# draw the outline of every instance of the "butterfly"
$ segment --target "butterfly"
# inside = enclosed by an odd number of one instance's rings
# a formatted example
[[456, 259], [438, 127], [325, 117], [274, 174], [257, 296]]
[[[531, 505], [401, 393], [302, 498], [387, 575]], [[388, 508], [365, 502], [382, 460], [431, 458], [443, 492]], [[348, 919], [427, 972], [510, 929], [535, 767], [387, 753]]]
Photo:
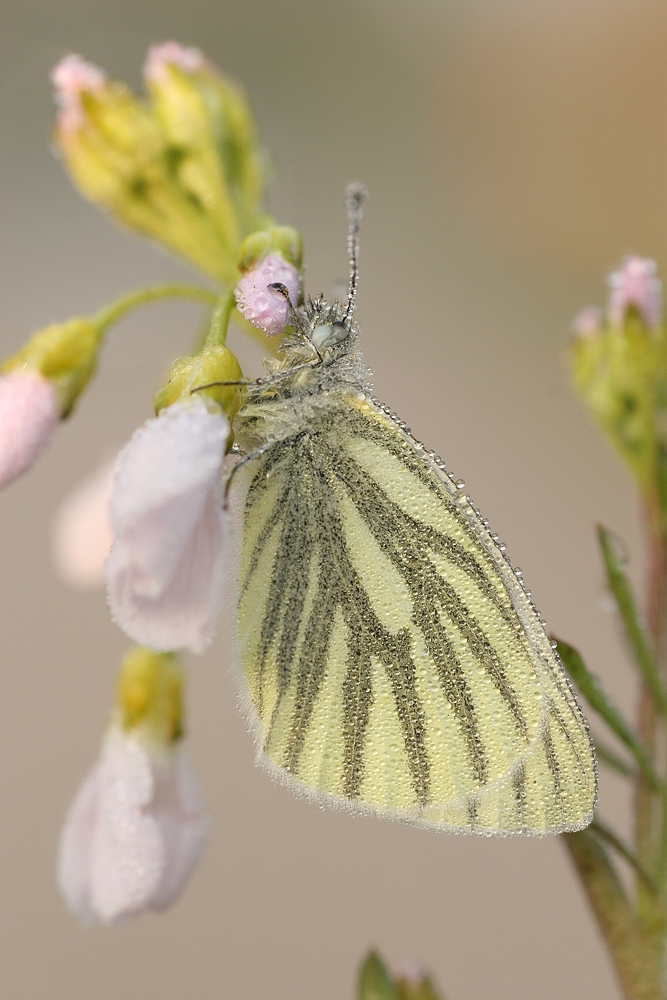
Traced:
[[[237, 461], [227, 486], [241, 539], [238, 572], [238, 654], [261, 761], [294, 789], [325, 802], [445, 831], [491, 835], [545, 834], [582, 829], [592, 820], [598, 776], [588, 728], [568, 679], [527, 590], [486, 522], [438, 457], [417, 441], [406, 424], [371, 394], [353, 315], [358, 282], [358, 234], [365, 191], [359, 184], [348, 187], [350, 281], [346, 303], [328, 302], [321, 296], [290, 312], [292, 331], [283, 340], [280, 358], [267, 360], [268, 376], [251, 384], [233, 426]], [[284, 285], [272, 289], [288, 297]]]

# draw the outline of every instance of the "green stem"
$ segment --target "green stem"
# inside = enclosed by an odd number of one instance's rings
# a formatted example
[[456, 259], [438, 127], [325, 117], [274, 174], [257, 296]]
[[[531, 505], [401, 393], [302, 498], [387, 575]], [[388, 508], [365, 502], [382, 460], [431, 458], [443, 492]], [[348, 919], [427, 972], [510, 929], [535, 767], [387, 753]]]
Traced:
[[585, 830], [577, 833], [568, 833], [563, 836], [584, 887], [615, 966], [625, 1000], [664, 1000], [662, 965], [662, 953], [655, 940], [637, 920], [623, 887], [603, 846], [592, 832]]
[[222, 295], [217, 301], [217, 304], [212, 314], [209, 331], [204, 344], [205, 347], [216, 346], [225, 346], [230, 318], [236, 303], [235, 300], [234, 290], [233, 289]]
[[141, 306], [165, 299], [176, 298], [186, 298], [200, 301], [210, 306], [214, 306], [219, 300], [219, 295], [200, 286], [183, 284], [165, 283], [136, 290], [121, 297], [108, 305], [101, 308], [91, 319], [92, 324], [98, 329], [100, 337], [104, 334], [109, 326], [123, 318], [126, 314]]

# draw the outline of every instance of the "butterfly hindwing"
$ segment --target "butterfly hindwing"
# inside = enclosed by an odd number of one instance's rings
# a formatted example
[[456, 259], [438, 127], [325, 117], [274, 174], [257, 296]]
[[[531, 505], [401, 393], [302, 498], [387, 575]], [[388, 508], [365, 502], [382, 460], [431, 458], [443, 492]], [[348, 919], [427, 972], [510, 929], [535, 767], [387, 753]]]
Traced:
[[527, 594], [471, 505], [419, 445], [364, 396], [336, 392], [323, 395], [307, 420], [239, 471], [237, 506], [242, 523], [238, 621], [240, 654], [264, 757], [305, 789], [354, 807], [444, 829], [502, 834], [555, 832], [580, 828], [589, 823], [595, 797], [595, 768], [587, 728], [565, 676]]

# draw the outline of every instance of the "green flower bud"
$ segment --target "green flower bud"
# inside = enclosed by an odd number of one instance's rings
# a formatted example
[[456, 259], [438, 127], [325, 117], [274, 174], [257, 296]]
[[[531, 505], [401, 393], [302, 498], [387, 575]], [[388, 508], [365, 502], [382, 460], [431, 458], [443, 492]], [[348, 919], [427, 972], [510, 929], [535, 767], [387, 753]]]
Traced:
[[[234, 354], [224, 346], [216, 344], [206, 346], [194, 357], [182, 357], [175, 360], [170, 369], [169, 381], [154, 397], [153, 403], [156, 414], [162, 409], [181, 399], [187, 400], [200, 387], [222, 382], [237, 382], [242, 379], [242, 370]], [[217, 403], [231, 422], [240, 407], [242, 400], [242, 387], [238, 385], [213, 385], [196, 393], [200, 395], [209, 397]]]
[[118, 725], [125, 730], [135, 730], [140, 728], [149, 739], [165, 744], [173, 743], [183, 735], [183, 676], [177, 657], [171, 653], [157, 653], [141, 647], [135, 647], [126, 654], [121, 663], [116, 685], [117, 704], [116, 708]]
[[238, 265], [239, 270], [243, 273], [252, 269], [258, 261], [275, 252], [279, 253], [281, 257], [300, 271], [302, 269], [303, 251], [302, 237], [299, 231], [289, 226], [273, 226], [266, 229], [253, 233], [244, 240], [240, 249]]
[[606, 320], [573, 340], [570, 357], [573, 382], [589, 410], [603, 430], [612, 445], [631, 469], [644, 495], [654, 490], [662, 476], [661, 468], [664, 464], [667, 422], [667, 338], [664, 325], [648, 328], [641, 314], [635, 308], [629, 308], [620, 326]]
[[52, 383], [61, 408], [61, 414], [64, 418], [70, 413], [77, 398], [87, 384], [95, 369], [99, 344], [100, 331], [88, 318], [75, 318], [63, 323], [52, 325], [35, 333], [20, 350], [6, 360], [0, 368], [0, 375], [18, 369], [37, 371]]
[[242, 95], [202, 59], [178, 62], [175, 53], [197, 52], [167, 45], [151, 48], [145, 72], [152, 103], [137, 100], [124, 83], [108, 79], [104, 73], [78, 56], [67, 56], [52, 73], [60, 109], [54, 138], [72, 177], [82, 193], [129, 227], [156, 240], [226, 285], [235, 279], [239, 244], [245, 235], [265, 222], [260, 212], [263, 195], [263, 178], [252, 118]]

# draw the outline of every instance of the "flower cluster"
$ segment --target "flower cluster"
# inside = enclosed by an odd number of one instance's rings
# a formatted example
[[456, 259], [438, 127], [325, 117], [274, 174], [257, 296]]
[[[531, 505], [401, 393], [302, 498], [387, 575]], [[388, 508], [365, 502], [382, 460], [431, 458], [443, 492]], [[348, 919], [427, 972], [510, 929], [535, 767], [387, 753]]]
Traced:
[[231, 561], [231, 530], [222, 492], [233, 436], [233, 419], [243, 401], [243, 375], [238, 361], [225, 344], [230, 319], [262, 339], [284, 333], [301, 301], [302, 245], [298, 231], [277, 224], [263, 212], [264, 182], [263, 157], [244, 95], [198, 50], [169, 42], [149, 48], [144, 70], [147, 97], [139, 99], [122, 83], [74, 53], [65, 57], [52, 72], [58, 109], [54, 140], [72, 178], [83, 194], [124, 224], [181, 256], [218, 284], [215, 291], [196, 285], [168, 285], [134, 291], [89, 317], [79, 317], [41, 329], [0, 366], [0, 490], [28, 470], [48, 444], [59, 421], [69, 416], [97, 367], [106, 330], [133, 308], [170, 295], [196, 299], [210, 307], [208, 332], [192, 355], [175, 359], [167, 382], [153, 398], [155, 415], [62, 506], [54, 531], [54, 555], [63, 578], [81, 587], [97, 586], [105, 576], [111, 614], [126, 634], [140, 645], [121, 664], [116, 704], [102, 742], [101, 753], [67, 815], [59, 847], [58, 882], [69, 909], [84, 922], [114, 923], [144, 910], [166, 907], [177, 895], [203, 848], [207, 824], [197, 785], [182, 750], [182, 673], [174, 651], [203, 652], [211, 641], [224, 598]]
[[667, 332], [663, 316], [662, 283], [656, 276], [655, 261], [637, 256], [627, 256], [607, 280], [609, 292], [606, 310], [590, 306], [575, 317], [571, 357], [573, 379], [589, 410], [601, 426], [613, 446], [632, 470], [642, 492], [654, 510], [663, 509], [667, 519], [667, 477], [665, 473], [667, 397]]

